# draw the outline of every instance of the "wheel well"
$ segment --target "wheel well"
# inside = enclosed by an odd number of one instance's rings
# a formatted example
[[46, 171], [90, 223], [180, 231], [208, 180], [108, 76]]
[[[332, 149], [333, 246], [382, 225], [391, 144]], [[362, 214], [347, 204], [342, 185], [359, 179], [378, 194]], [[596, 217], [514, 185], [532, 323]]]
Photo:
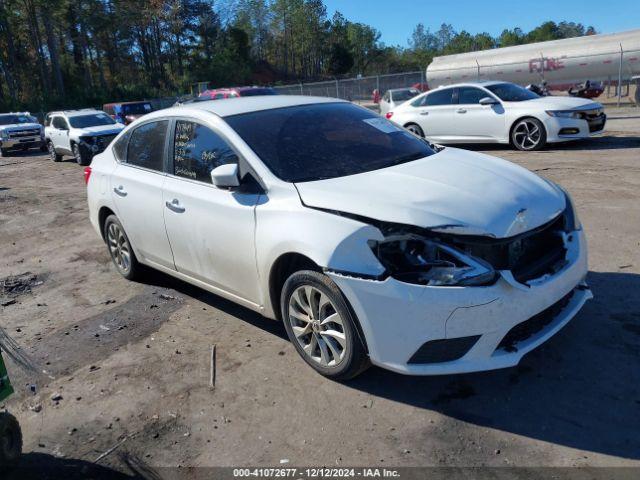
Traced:
[[104, 241], [104, 224], [108, 216], [114, 214], [112, 210], [107, 207], [101, 207], [99, 211], [99, 214], [98, 219], [101, 235]]
[[301, 270], [309, 270], [321, 272], [321, 268], [312, 260], [304, 255], [297, 253], [287, 253], [280, 256], [272, 266], [269, 277], [269, 291], [271, 304], [274, 312], [277, 319], [282, 319], [280, 307], [280, 298], [284, 284], [291, 274]]
[[510, 127], [509, 132], [509, 137], [508, 139], [510, 144], [512, 144], [512, 136], [513, 130], [516, 124], [522, 120], [527, 119], [533, 119], [538, 121], [543, 126], [545, 135], [545, 138], [548, 137], [548, 133], [545, 126], [544, 122], [533, 116], [529, 115], [525, 115], [525, 116], [520, 117], [515, 120]]

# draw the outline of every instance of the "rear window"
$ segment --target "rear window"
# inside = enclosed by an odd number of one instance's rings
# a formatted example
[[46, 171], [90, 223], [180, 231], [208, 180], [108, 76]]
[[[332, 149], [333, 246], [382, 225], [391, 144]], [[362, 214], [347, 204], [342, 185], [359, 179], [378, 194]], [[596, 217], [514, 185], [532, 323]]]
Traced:
[[128, 147], [127, 156], [127, 163], [137, 166], [163, 172], [165, 139], [168, 125], [168, 121], [164, 120], [144, 124], [136, 128], [131, 134]]
[[85, 128], [97, 126], [112, 125], [116, 123], [114, 120], [105, 113], [98, 113], [89, 115], [75, 116], [69, 117], [69, 121], [72, 127], [77, 128]]
[[152, 107], [150, 103], [135, 103], [133, 104], [126, 104], [122, 105], [122, 112], [126, 115], [143, 115], [152, 112]]
[[305, 105], [260, 111], [225, 117], [225, 121], [238, 133], [276, 176], [288, 182], [304, 182], [346, 176], [388, 167], [425, 157], [434, 153], [433, 149], [424, 141], [368, 110], [349, 103], [332, 103]]
[[417, 106], [432, 106], [449, 105], [453, 103], [453, 88], [444, 89], [433, 91], [422, 97], [416, 100], [412, 105]]

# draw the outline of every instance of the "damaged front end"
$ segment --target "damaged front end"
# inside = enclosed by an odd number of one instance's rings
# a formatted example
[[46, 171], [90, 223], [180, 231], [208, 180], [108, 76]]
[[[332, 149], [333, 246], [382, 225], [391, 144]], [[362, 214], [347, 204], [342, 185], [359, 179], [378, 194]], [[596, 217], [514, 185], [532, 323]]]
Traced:
[[[448, 233], [447, 230], [461, 231], [461, 225], [452, 230], [444, 226], [425, 228], [391, 223], [357, 217], [361, 221], [374, 225], [382, 232], [384, 239], [369, 241], [369, 246], [386, 271], [378, 279], [391, 277], [406, 283], [433, 286], [485, 286], [494, 284], [502, 272], [504, 277], [526, 287], [532, 282], [557, 273], [568, 263], [567, 256], [568, 243], [573, 240], [573, 232], [581, 228], [568, 195], [564, 211], [547, 223], [524, 233], [506, 238]], [[354, 216], [338, 212], [332, 212], [341, 215]]]

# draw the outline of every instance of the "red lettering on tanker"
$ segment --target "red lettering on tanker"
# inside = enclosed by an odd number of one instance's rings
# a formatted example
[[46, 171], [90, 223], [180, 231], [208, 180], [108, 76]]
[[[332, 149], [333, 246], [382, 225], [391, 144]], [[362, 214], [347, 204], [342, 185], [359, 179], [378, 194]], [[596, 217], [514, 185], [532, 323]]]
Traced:
[[534, 72], [538, 73], [563, 69], [565, 66], [563, 62], [560, 58], [544, 57], [542, 58], [535, 58], [529, 60], [529, 72], [534, 74]]

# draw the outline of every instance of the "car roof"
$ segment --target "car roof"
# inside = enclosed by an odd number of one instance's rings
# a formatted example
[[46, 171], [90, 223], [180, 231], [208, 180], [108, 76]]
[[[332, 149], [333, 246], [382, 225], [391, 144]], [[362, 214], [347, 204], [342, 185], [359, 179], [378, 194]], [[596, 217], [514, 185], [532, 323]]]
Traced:
[[[183, 112], [187, 109], [205, 111], [210, 112], [222, 117], [251, 112], [304, 105], [341, 102], [342, 103], [348, 103], [346, 100], [324, 97], [302, 96], [298, 95], [271, 95], [269, 96], [259, 96], [241, 97], [230, 99], [211, 100], [188, 104], [158, 111], [165, 114], [170, 113]], [[156, 113], [153, 117], [161, 116]]]
[[473, 81], [456, 83], [456, 84], [443, 85], [429, 91], [432, 92], [444, 88], [452, 88], [464, 86], [486, 87], [488, 86], [507, 83], [512, 83], [510, 82], [494, 80], [484, 80], [480, 81]]

